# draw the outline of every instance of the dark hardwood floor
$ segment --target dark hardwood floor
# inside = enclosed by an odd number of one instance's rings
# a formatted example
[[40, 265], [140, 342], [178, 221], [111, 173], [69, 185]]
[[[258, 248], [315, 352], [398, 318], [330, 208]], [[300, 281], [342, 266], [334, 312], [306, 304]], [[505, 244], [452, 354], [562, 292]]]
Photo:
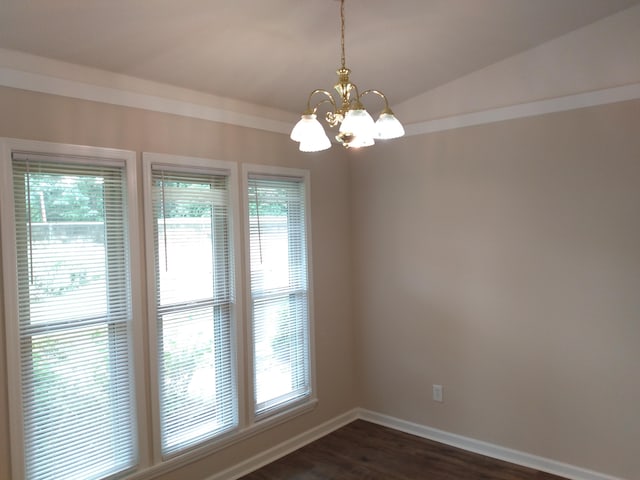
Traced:
[[358, 420], [242, 478], [242, 480], [407, 480], [565, 480], [560, 477], [500, 461], [363, 421]]

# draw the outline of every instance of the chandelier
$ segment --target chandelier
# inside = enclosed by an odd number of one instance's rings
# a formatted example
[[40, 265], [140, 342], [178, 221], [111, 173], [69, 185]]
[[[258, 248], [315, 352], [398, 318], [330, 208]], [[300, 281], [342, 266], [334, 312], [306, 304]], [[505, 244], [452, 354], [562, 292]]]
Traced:
[[[373, 145], [376, 139], [389, 139], [401, 137], [405, 133], [402, 125], [394, 115], [389, 106], [386, 96], [380, 91], [371, 89], [360, 92], [355, 84], [351, 82], [349, 76], [351, 72], [346, 66], [345, 59], [345, 40], [344, 0], [340, 0], [341, 36], [341, 68], [337, 70], [338, 82], [334, 87], [338, 94], [337, 99], [328, 91], [324, 89], [313, 90], [309, 95], [307, 102], [307, 107], [300, 119], [291, 132], [290, 139], [299, 142], [299, 150], [305, 152], [313, 152], [325, 150], [331, 147], [331, 142], [322, 125], [317, 119], [316, 113], [320, 106], [327, 103], [331, 105], [330, 110], [325, 114], [325, 119], [329, 126], [333, 128], [339, 125], [338, 133], [334, 138], [346, 148], [357, 148]], [[375, 123], [370, 115], [362, 104], [362, 98], [371, 94], [380, 97], [384, 102], [384, 107]], [[312, 105], [312, 99], [321, 96], [319, 101]]]

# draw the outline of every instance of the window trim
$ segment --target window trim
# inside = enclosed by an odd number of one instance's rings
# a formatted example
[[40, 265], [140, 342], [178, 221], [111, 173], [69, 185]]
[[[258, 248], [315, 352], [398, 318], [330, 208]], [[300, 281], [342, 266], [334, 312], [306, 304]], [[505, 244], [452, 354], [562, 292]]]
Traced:
[[[243, 414], [243, 399], [246, 394], [244, 387], [245, 383], [244, 342], [243, 343], [244, 321], [242, 295], [242, 279], [240, 267], [241, 238], [240, 229], [238, 179], [238, 168], [235, 162], [216, 160], [205, 158], [146, 152], [142, 152], [145, 238], [145, 269], [147, 281], [147, 318], [144, 322], [148, 331], [149, 373], [152, 426], [152, 448], [154, 465], [165, 464], [172, 459], [182, 458], [193, 452], [209, 453], [212, 448], [221, 444], [238, 434], [246, 421]], [[163, 455], [162, 450], [160, 419], [160, 406], [158, 335], [156, 319], [157, 311], [155, 296], [157, 287], [155, 276], [154, 240], [152, 190], [152, 170], [154, 166], [181, 172], [195, 172], [225, 175], [229, 177], [230, 233], [233, 252], [231, 256], [235, 296], [233, 300], [234, 311], [232, 323], [231, 341], [234, 352], [233, 363], [236, 393], [238, 398], [238, 425], [234, 428], [175, 452]]]
[[[14, 153], [23, 153], [50, 156], [63, 163], [75, 163], [89, 161], [98, 165], [102, 161], [114, 161], [123, 165], [127, 179], [126, 189], [128, 204], [128, 247], [131, 266], [141, 258], [139, 228], [136, 165], [136, 152], [126, 150], [5, 138], [0, 138], [0, 188], [0, 235], [2, 250], [4, 305], [5, 318], [18, 319], [18, 293], [17, 248], [15, 234], [15, 219], [13, 191], [12, 157]], [[26, 478], [22, 395], [20, 388], [10, 389], [8, 394], [11, 468], [13, 478], [20, 480]], [[146, 390], [143, 382], [134, 382], [133, 391], [135, 396], [134, 405], [136, 420], [134, 446], [134, 455], [138, 458], [134, 470], [146, 469], [150, 465], [149, 450], [146, 440], [147, 422], [145, 414]], [[21, 385], [21, 372], [19, 339], [20, 335], [18, 321], [5, 321], [7, 360], [7, 378], [9, 385]], [[131, 341], [132, 377], [144, 378], [145, 363], [143, 330], [140, 322], [131, 321]], [[140, 266], [131, 268], [130, 279], [131, 306], [133, 319], [141, 317], [142, 313]]]
[[[275, 425], [314, 408], [318, 401], [317, 397], [315, 347], [313, 267], [311, 215], [311, 186], [310, 171], [306, 169], [255, 164], [242, 164], [242, 183], [244, 204], [243, 209], [245, 276], [246, 291], [245, 296], [247, 344], [247, 387], [246, 415], [250, 420], [251, 425], [268, 426]], [[249, 209], [248, 197], [250, 177], [254, 177], [269, 179], [298, 179], [304, 183], [305, 191], [305, 205], [307, 212], [305, 219], [308, 301], [309, 381], [310, 390], [309, 395], [283, 404], [259, 413], [255, 413], [255, 390], [253, 378], [254, 374], [253, 334], [251, 284]]]

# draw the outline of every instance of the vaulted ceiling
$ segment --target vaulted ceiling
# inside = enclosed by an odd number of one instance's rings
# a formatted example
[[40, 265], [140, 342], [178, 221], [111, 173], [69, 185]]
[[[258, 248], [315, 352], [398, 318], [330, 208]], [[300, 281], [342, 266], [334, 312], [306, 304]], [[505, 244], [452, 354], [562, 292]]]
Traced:
[[[159, 82], [293, 112], [301, 112], [308, 93], [315, 88], [330, 88], [335, 82], [335, 70], [340, 64], [340, 42], [339, 1], [333, 0], [0, 0], [0, 47], [80, 65]], [[384, 91], [393, 103], [399, 103], [454, 79], [557, 37], [640, 2], [632, 0], [346, 0], [346, 63], [352, 70], [352, 80], [362, 88], [374, 88]]]

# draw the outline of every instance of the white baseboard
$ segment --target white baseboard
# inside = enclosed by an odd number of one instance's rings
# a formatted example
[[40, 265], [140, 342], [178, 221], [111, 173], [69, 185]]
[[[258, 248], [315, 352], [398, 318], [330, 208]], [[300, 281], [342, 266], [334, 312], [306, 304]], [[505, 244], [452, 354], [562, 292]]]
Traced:
[[324, 423], [310, 430], [292, 438], [219, 473], [207, 478], [207, 480], [235, 480], [279, 459], [292, 452], [358, 419], [359, 415], [359, 409], [354, 409]]
[[455, 434], [364, 409], [357, 408], [332, 419], [310, 430], [288, 440], [223, 471], [208, 478], [207, 480], [235, 480], [279, 459], [292, 452], [358, 419], [363, 420], [400, 431], [507, 462], [560, 476], [572, 480], [624, 480], [624, 479], [603, 474], [553, 460]]
[[610, 476], [571, 465], [507, 448], [410, 422], [364, 409], [359, 409], [358, 418], [367, 421], [455, 447], [522, 466], [549, 473], [573, 480], [625, 480], [620, 478]]

